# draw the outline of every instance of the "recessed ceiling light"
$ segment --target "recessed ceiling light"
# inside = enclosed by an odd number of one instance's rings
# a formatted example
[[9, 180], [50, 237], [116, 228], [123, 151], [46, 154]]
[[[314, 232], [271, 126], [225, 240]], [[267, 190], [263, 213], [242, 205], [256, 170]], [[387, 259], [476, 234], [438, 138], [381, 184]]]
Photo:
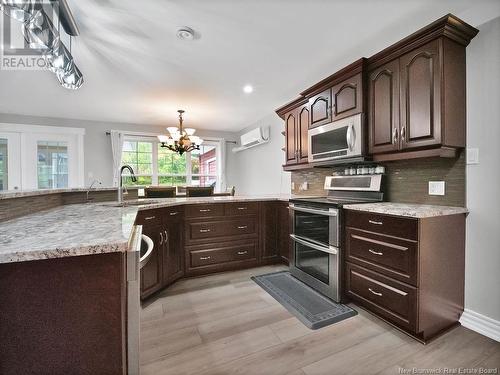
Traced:
[[186, 26], [177, 30], [176, 34], [179, 39], [184, 40], [193, 40], [195, 35], [194, 30], [191, 28]]
[[250, 85], [246, 85], [243, 87], [243, 91], [248, 94], [253, 92], [253, 87]]

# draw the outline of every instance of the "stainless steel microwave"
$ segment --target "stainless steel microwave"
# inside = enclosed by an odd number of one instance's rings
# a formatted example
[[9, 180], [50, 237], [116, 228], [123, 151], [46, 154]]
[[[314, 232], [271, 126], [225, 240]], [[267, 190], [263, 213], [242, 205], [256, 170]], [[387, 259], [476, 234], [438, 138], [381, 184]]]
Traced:
[[356, 157], [362, 156], [363, 150], [362, 146], [363, 140], [362, 114], [353, 116], [308, 130], [309, 149], [308, 160], [310, 163], [314, 162]]

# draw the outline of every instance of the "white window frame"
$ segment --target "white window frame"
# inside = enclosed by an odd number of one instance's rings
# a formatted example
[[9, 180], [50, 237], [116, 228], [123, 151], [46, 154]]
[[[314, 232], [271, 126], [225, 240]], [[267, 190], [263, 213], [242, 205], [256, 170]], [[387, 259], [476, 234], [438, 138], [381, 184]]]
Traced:
[[7, 176], [8, 180], [7, 189], [10, 190], [17, 190], [22, 188], [21, 165], [21, 153], [20, 138], [20, 134], [11, 132], [0, 132], [0, 138], [7, 139], [7, 143], [8, 151], [7, 157], [8, 161], [7, 166]]
[[[192, 184], [192, 177], [215, 177], [217, 182], [216, 184], [215, 191], [221, 191], [222, 175], [222, 153], [221, 140], [210, 140], [204, 141], [203, 145], [207, 145], [214, 146], [216, 150], [217, 170], [217, 175], [192, 174], [191, 154], [190, 152], [186, 153], [186, 174], [158, 174], [158, 146], [159, 142], [156, 134], [154, 135], [125, 132], [124, 141], [136, 141], [151, 142], [153, 143], [152, 152], [153, 161], [152, 166], [153, 170], [152, 179], [152, 185], [158, 186], [158, 177], [182, 177], [186, 176], [186, 185], [188, 186]], [[139, 176], [150, 176], [148, 175], [136, 175]]]
[[84, 142], [85, 128], [79, 128], [3, 123], [0, 123], [0, 134], [11, 134], [14, 146], [14, 165], [12, 171], [10, 168], [10, 156], [9, 159], [9, 190], [11, 186], [11, 172], [14, 175], [13, 188], [28, 190], [43, 190], [38, 188], [38, 141], [54, 141], [67, 143], [68, 147], [68, 188], [79, 188], [84, 186]]

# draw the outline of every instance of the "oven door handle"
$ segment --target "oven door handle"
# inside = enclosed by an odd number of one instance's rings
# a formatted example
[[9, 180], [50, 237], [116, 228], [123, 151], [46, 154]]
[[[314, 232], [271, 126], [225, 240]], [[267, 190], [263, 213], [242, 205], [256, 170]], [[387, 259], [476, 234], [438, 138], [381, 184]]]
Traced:
[[324, 210], [319, 210], [303, 207], [298, 207], [294, 204], [290, 204], [289, 206], [291, 210], [303, 212], [316, 214], [328, 216], [338, 216], [338, 211], [335, 209], [329, 209], [328, 211]]
[[293, 235], [295, 234], [289, 234], [292, 239], [292, 240], [298, 243], [316, 250], [324, 252], [335, 255], [338, 254], [338, 250], [336, 247], [330, 246], [327, 247], [318, 245], [303, 239], [299, 236]]

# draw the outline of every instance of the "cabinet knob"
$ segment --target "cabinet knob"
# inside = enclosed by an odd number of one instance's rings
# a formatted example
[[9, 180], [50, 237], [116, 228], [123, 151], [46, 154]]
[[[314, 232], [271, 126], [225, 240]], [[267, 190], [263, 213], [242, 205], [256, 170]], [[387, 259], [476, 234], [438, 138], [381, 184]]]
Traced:
[[236, 228], [241, 229], [246, 229], [249, 227], [246, 225], [242, 226], [239, 226]]
[[202, 233], [207, 233], [211, 231], [210, 229], [200, 229], [199, 232]]
[[172, 212], [171, 211], [170, 216], [174, 216], [178, 214], [178, 212]]
[[162, 245], [163, 243], [163, 234], [164, 233], [160, 232], [160, 240], [159, 244]]
[[406, 141], [406, 126], [403, 126], [401, 129], [401, 141], [404, 142]]
[[152, 220], [156, 218], [155, 216], [148, 216], [150, 217], [145, 217], [144, 220]]
[[209, 212], [212, 210], [210, 209], [200, 209], [199, 212]]
[[240, 251], [236, 253], [239, 255], [244, 255], [248, 253], [248, 251]]
[[247, 210], [247, 207], [239, 207], [236, 209], [241, 210]]
[[207, 260], [211, 259], [211, 256], [207, 256], [203, 257], [200, 257], [200, 260]]
[[383, 225], [383, 222], [379, 221], [368, 220], [369, 222], [370, 223], [376, 225]]

